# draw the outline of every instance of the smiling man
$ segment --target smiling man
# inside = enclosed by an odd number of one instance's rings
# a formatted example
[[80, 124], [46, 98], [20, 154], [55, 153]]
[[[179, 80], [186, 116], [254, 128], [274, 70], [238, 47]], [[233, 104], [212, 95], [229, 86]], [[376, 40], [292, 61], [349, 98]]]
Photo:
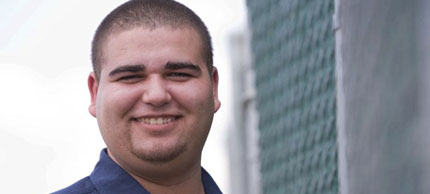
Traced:
[[114, 10], [104, 19], [98, 28], [93, 40], [92, 49], [93, 72], [89, 74], [88, 83], [91, 99], [89, 112], [96, 118], [103, 138], [107, 146], [101, 153], [100, 159], [91, 175], [62, 190], [55, 192], [57, 194], [114, 194], [173, 193], [198, 194], [221, 193], [215, 182], [201, 166], [201, 153], [212, 122], [213, 116], [220, 106], [217, 94], [218, 78], [217, 70], [212, 63], [212, 49], [210, 36], [205, 25], [197, 15], [185, 6], [172, 0], [133, 0], [125, 3]]

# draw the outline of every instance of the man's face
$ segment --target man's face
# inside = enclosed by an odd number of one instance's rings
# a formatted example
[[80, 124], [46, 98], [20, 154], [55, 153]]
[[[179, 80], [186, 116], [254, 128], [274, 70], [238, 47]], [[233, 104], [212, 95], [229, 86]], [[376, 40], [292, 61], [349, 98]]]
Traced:
[[166, 27], [161, 27], [153, 29], [135, 28], [110, 35], [103, 46], [103, 61], [100, 78], [96, 81], [94, 73], [91, 73], [88, 81], [92, 100], [90, 107], [90, 112], [97, 120], [101, 133], [111, 155], [115, 160], [126, 161], [130, 158], [156, 162], [165, 162], [176, 158], [181, 155], [199, 157], [211, 125], [213, 114], [221, 107], [217, 95], [218, 75], [215, 67], [210, 73], [206, 66], [206, 61], [202, 56], [202, 44], [199, 36], [196, 31], [191, 28], [184, 28], [174, 29]]

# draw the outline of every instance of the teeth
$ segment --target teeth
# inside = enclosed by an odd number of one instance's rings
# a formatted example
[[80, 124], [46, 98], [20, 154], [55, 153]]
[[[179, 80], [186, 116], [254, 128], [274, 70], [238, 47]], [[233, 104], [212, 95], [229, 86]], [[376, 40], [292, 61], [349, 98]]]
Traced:
[[173, 117], [153, 117], [151, 118], [138, 118], [137, 120], [138, 122], [142, 122], [146, 124], [154, 125], [165, 124], [171, 122], [176, 119]]

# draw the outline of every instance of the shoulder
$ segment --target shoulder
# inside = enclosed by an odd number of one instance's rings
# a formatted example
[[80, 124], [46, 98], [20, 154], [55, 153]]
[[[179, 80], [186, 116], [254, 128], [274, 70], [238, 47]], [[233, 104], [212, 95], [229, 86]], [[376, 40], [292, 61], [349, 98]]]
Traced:
[[65, 188], [60, 190], [53, 193], [51, 194], [98, 194], [98, 193], [91, 180], [90, 181], [90, 177], [85, 177], [77, 182]]

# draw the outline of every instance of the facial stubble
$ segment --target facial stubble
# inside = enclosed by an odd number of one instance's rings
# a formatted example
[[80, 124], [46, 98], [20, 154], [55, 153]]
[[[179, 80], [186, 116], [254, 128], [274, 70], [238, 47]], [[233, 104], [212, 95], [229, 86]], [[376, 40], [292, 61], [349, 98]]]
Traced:
[[134, 144], [133, 142], [130, 146], [131, 153], [141, 160], [150, 162], [155, 163], [162, 163], [171, 161], [183, 153], [187, 150], [187, 145], [186, 141], [182, 141], [184, 142], [179, 142], [176, 144], [172, 146], [164, 145], [165, 144], [159, 145], [155, 148], [148, 150], [139, 149], [139, 145], [132, 145]]

